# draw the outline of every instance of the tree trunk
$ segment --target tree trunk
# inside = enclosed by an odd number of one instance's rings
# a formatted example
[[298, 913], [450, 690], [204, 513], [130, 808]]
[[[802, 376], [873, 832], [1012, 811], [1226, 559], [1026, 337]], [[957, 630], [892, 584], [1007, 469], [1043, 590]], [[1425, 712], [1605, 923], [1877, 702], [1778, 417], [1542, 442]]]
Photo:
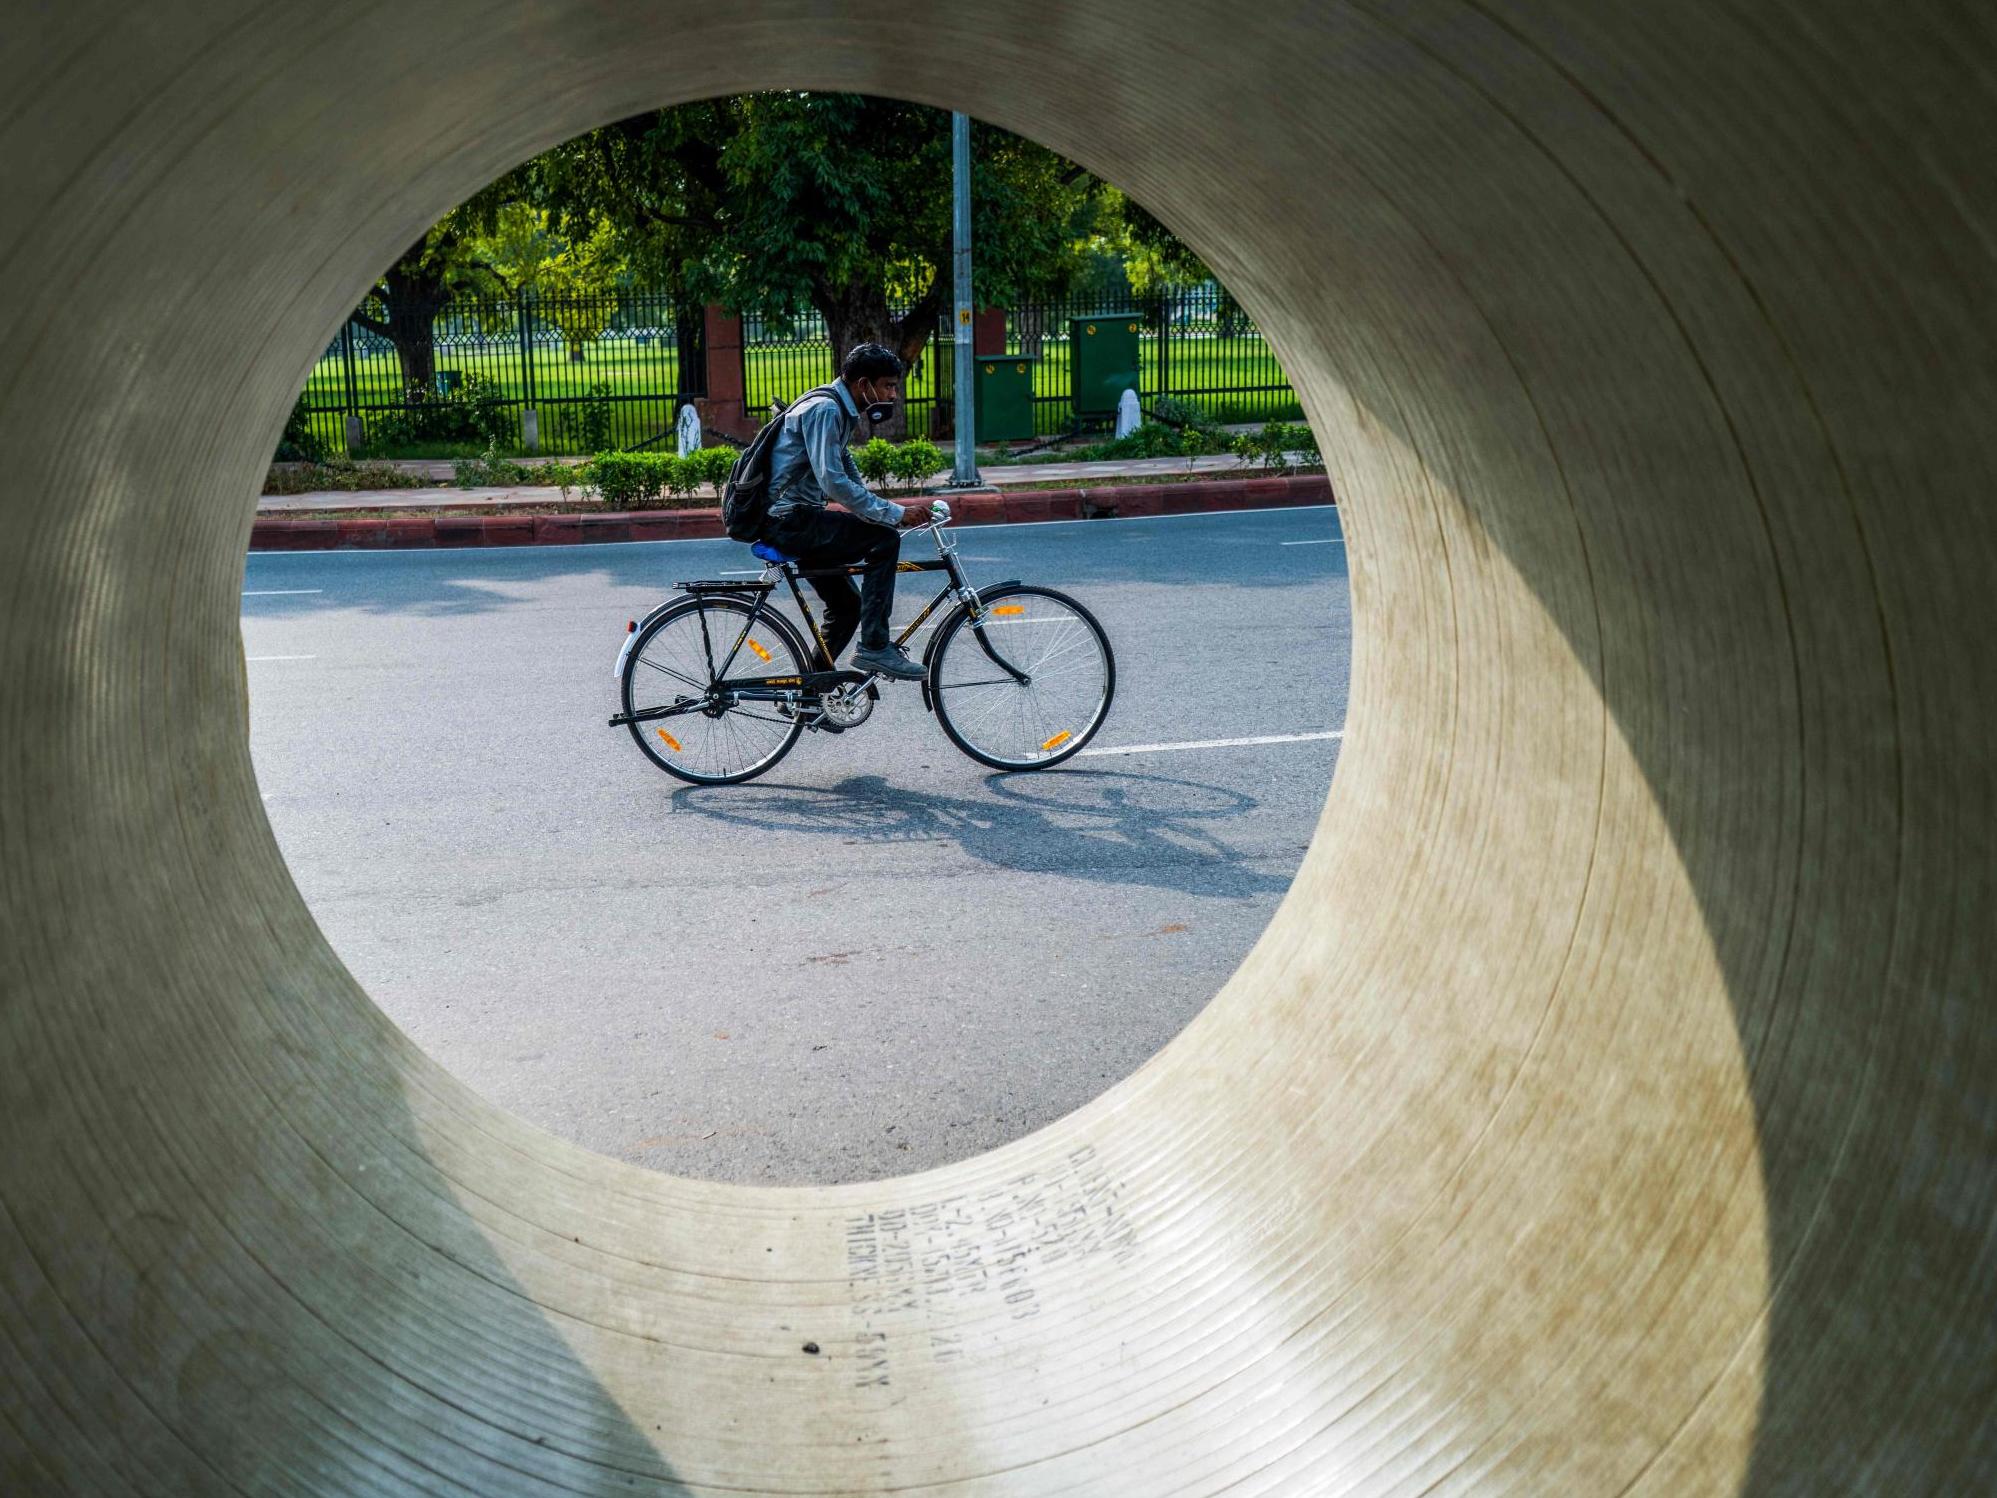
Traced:
[[1042, 357], [1043, 341], [1046, 332], [1047, 308], [1038, 304], [1028, 304], [1011, 314], [1018, 320], [1023, 358], [1038, 359]]
[[[928, 356], [941, 310], [943, 293], [939, 274], [928, 293], [901, 318], [892, 317], [884, 291], [875, 285], [853, 285], [837, 288], [821, 287], [814, 299], [825, 321], [832, 350], [833, 375], [837, 373], [847, 351], [861, 342], [882, 343], [900, 357], [912, 377], [917, 361]], [[877, 435], [898, 441], [910, 434], [905, 401], [889, 421], [876, 428], [861, 423], [861, 436]]]
[[675, 302], [674, 321], [676, 348], [676, 393], [684, 397], [706, 395], [706, 367], [704, 341], [705, 323], [705, 310], [703, 305], [690, 299]]
[[403, 379], [405, 401], [411, 388], [420, 389], [427, 395], [435, 393], [435, 362], [434, 319], [449, 299], [443, 272], [425, 263], [424, 243], [419, 241], [385, 272], [376, 295], [383, 304], [384, 316], [378, 319], [357, 312], [354, 321], [392, 342], [396, 350]]

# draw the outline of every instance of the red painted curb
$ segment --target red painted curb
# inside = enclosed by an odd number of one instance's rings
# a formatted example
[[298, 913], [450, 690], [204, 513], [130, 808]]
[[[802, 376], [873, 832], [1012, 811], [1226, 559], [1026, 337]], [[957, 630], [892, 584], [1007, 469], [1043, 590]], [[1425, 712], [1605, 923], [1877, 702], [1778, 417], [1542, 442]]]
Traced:
[[[717, 509], [610, 511], [542, 516], [459, 515], [305, 519], [258, 518], [252, 525], [250, 551], [284, 551], [579, 544], [608, 542], [719, 538], [725, 535]], [[1016, 493], [973, 494], [952, 501], [956, 523], [964, 525], [1142, 517], [1314, 505], [1336, 503], [1328, 480], [1323, 474], [1195, 481], [1181, 484], [1137, 484]]]

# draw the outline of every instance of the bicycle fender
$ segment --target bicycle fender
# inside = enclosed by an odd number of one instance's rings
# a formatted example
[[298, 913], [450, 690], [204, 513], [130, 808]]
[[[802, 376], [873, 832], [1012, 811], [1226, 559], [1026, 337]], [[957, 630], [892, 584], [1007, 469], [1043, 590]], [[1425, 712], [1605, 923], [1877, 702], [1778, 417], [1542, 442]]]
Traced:
[[640, 635], [665, 611], [683, 600], [669, 599], [657, 606], [636, 623], [635, 627], [628, 629], [619, 649], [613, 671], [613, 679], [621, 684], [628, 657]]

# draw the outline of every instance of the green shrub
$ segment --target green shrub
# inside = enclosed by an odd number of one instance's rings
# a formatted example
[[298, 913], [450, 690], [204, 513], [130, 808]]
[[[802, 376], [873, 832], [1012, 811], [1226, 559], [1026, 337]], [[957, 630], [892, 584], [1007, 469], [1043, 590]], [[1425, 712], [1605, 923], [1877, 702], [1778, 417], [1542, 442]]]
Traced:
[[895, 445], [883, 437], [875, 437], [854, 451], [854, 460], [860, 474], [870, 487], [884, 486], [894, 473]]
[[386, 462], [358, 462], [343, 456], [329, 456], [323, 462], [293, 467], [274, 467], [269, 470], [263, 489], [265, 494], [295, 494], [328, 490], [358, 491], [363, 490], [424, 487], [431, 481], [423, 475], [406, 471]]
[[683, 458], [668, 452], [601, 452], [575, 470], [575, 478], [596, 493], [608, 508], [630, 509], [656, 504], [667, 495], [686, 500], [726, 480], [737, 456], [732, 448], [718, 446], [700, 450]]
[[1056, 453], [1050, 453], [1037, 461], [1056, 462], [1129, 461], [1153, 458], [1187, 456], [1210, 450], [1206, 434], [1193, 428], [1181, 431], [1160, 423], [1147, 422], [1125, 437], [1108, 440]]
[[945, 470], [949, 465], [933, 442], [925, 438], [915, 438], [898, 445], [891, 450], [888, 466], [889, 472], [901, 485], [911, 488], [919, 487], [926, 479]]
[[1198, 431], [1209, 436], [1218, 435], [1218, 424], [1209, 413], [1186, 401], [1162, 395], [1154, 400], [1151, 412], [1152, 419], [1174, 429]]
[[717, 495], [730, 476], [739, 455], [736, 449], [723, 445], [701, 448], [688, 457], [687, 461], [698, 465], [702, 483], [711, 486]]
[[529, 464], [499, 456], [495, 446], [489, 445], [480, 455], [471, 458], [459, 457], [453, 461], [455, 480], [461, 489], [500, 486], [537, 485], [559, 486], [565, 490], [577, 481], [578, 472], [576, 468], [558, 461]]
[[501, 483], [505, 481], [497, 475], [501, 464], [497, 457], [496, 448], [489, 446], [476, 458], [459, 457], [453, 460], [454, 479], [460, 489], [469, 489]]
[[293, 461], [311, 463], [323, 462], [330, 454], [329, 445], [311, 430], [303, 391], [301, 391], [287, 419], [272, 461], [280, 462]]
[[863, 479], [871, 488], [880, 489], [894, 486], [913, 488], [950, 466], [934, 443], [925, 438], [917, 438], [898, 444], [876, 436], [853, 452], [855, 464]]
[[621, 509], [639, 508], [661, 496], [664, 488], [664, 471], [660, 461], [665, 455], [645, 452], [599, 452], [584, 465], [585, 484], [598, 494], [607, 507]]
[[558, 446], [569, 450], [597, 454], [612, 447], [612, 431], [614, 423], [613, 385], [607, 381], [598, 381], [592, 385], [587, 396], [579, 401], [565, 403], [554, 410], [550, 432]]
[[661, 459], [662, 482], [668, 493], [681, 498], [691, 497], [706, 486], [705, 467], [697, 454], [689, 454], [683, 457], [675, 453], [661, 453], [656, 455]]
[[1259, 432], [1239, 434], [1233, 440], [1232, 449], [1245, 462], [1286, 472], [1298, 467], [1322, 466], [1322, 457], [1315, 437], [1308, 425], [1269, 421]]
[[412, 385], [406, 392], [404, 406], [376, 416], [367, 424], [366, 441], [370, 450], [397, 449], [440, 443], [469, 442], [484, 447], [512, 446], [519, 438], [518, 419], [506, 404], [502, 390], [495, 382], [474, 372], [465, 374], [455, 389], [443, 394]]

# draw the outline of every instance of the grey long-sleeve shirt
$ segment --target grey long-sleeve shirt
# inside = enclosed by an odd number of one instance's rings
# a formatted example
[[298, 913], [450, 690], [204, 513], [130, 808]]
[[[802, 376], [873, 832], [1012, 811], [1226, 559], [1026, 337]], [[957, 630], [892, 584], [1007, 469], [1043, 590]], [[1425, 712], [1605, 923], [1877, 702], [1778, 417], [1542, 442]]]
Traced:
[[833, 399], [821, 396], [800, 400], [785, 413], [772, 455], [770, 519], [801, 509], [823, 509], [833, 499], [864, 520], [895, 528], [902, 523], [904, 507], [871, 492], [863, 482], [847, 446], [860, 415], [842, 380], [832, 383]]

